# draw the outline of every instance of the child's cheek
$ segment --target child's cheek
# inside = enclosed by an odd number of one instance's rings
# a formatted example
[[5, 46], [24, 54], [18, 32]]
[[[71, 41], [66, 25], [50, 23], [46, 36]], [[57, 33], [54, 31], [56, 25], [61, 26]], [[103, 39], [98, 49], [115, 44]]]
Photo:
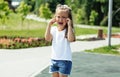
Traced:
[[65, 20], [65, 24], [66, 23], [69, 21]]
[[58, 18], [56, 18], [56, 22], [58, 22]]

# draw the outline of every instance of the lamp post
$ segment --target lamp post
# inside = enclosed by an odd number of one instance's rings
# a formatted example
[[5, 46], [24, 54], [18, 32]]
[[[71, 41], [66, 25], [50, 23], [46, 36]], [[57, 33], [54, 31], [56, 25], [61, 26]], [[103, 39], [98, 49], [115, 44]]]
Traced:
[[109, 6], [108, 19], [108, 46], [111, 46], [111, 33], [112, 21], [112, 12], [113, 0], [109, 0]]

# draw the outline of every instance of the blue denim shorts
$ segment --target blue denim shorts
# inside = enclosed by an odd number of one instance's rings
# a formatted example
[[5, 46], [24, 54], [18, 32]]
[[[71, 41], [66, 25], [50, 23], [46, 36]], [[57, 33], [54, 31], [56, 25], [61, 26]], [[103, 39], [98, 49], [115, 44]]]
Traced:
[[51, 60], [50, 69], [49, 67], [49, 72], [52, 73], [56, 72], [60, 73], [64, 75], [70, 75], [72, 66], [72, 62], [71, 61], [63, 60]]

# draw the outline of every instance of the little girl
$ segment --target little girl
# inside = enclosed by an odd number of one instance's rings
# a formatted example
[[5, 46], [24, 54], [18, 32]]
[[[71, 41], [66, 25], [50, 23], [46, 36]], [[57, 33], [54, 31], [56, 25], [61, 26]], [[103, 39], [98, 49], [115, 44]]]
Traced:
[[[50, 70], [49, 70], [51, 74], [52, 72], [52, 77], [68, 77], [68, 74], [69, 76], [71, 71], [72, 65], [72, 57], [71, 53], [70, 42], [74, 42], [75, 41], [75, 37], [73, 25], [72, 16], [70, 7], [69, 7], [66, 5], [62, 5], [58, 4], [56, 9], [55, 16], [53, 19], [51, 19], [46, 29], [45, 35], [45, 39], [48, 41], [52, 41], [52, 52], [51, 57]], [[57, 26], [51, 26], [55, 23], [57, 23]]]

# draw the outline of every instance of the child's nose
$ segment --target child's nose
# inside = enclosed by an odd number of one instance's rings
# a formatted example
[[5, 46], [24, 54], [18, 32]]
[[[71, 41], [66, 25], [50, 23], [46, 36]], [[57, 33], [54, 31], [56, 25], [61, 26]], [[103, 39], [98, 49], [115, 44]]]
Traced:
[[64, 19], [60, 18], [59, 21], [62, 21]]

